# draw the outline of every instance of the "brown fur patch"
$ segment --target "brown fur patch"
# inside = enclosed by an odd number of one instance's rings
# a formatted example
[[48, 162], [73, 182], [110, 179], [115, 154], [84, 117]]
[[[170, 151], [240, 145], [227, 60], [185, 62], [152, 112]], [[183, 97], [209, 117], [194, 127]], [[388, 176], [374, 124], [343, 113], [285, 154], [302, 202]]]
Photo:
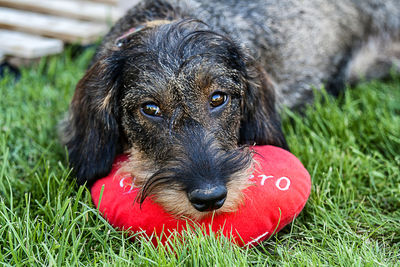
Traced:
[[103, 100], [101, 103], [100, 101], [99, 110], [104, 110], [108, 108], [109, 106], [110, 100], [112, 96], [112, 92], [110, 91]]
[[138, 149], [132, 148], [128, 151], [129, 155], [129, 159], [122, 164], [116, 175], [130, 174], [135, 181], [135, 186], [141, 187], [145, 184], [146, 180], [153, 175], [156, 171], [155, 163], [147, 159], [142, 155]]
[[159, 26], [164, 24], [168, 24], [174, 21], [166, 20], [151, 20], [153, 21], [149, 21], [145, 23], [146, 27], [154, 27]]

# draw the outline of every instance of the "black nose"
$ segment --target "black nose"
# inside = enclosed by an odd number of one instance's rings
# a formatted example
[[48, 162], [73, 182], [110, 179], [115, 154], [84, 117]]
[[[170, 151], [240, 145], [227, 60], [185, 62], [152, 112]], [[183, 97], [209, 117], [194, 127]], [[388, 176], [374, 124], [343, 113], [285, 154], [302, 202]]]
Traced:
[[225, 186], [217, 186], [207, 189], [196, 189], [188, 193], [188, 197], [192, 205], [199, 211], [209, 211], [218, 209], [222, 207], [225, 201], [227, 194], [227, 190]]

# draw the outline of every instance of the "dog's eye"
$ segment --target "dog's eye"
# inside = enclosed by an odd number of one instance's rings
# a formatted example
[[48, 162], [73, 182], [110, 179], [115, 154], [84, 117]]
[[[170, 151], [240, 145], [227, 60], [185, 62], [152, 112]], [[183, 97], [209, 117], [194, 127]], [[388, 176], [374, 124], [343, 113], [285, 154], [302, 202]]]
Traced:
[[216, 92], [212, 94], [210, 101], [210, 105], [214, 108], [220, 106], [226, 102], [227, 100], [227, 95], [224, 93], [220, 92]]
[[142, 112], [147, 115], [152, 116], [158, 117], [161, 116], [161, 111], [159, 107], [154, 103], [146, 103], [145, 105], [144, 103], [141, 109]]

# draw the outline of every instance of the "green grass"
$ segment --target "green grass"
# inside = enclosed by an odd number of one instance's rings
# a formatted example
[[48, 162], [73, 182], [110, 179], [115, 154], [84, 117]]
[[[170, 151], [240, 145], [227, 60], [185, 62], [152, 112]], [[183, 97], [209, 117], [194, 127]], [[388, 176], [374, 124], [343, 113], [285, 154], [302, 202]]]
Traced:
[[89, 192], [81, 187], [78, 191], [68, 167], [65, 149], [58, 142], [56, 126], [66, 111], [76, 83], [81, 76], [93, 52], [89, 50], [78, 57], [72, 57], [70, 51], [61, 56], [41, 61], [38, 66], [22, 70], [22, 77], [17, 83], [9, 75], [0, 81], [0, 262], [6, 265], [86, 265], [134, 266], [141, 265], [237, 266], [256, 265], [338, 265], [399, 266], [400, 255], [400, 79], [397, 75], [390, 81], [365, 83], [354, 89], [348, 90], [344, 96], [337, 99], [321, 94], [314, 105], [307, 108], [302, 116], [288, 111], [284, 112], [284, 130], [293, 153], [299, 157], [312, 176], [312, 191], [306, 207], [295, 222], [257, 248], [243, 249], [230, 244], [228, 240], [201, 236], [197, 231], [185, 233], [186, 242], [156, 248], [144, 240], [128, 241], [126, 236], [110, 227], [93, 206]]

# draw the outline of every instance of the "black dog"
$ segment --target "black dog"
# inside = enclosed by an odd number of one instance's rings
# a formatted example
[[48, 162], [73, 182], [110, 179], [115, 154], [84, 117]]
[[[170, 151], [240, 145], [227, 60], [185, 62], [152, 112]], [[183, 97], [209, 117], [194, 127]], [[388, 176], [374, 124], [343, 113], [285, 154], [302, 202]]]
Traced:
[[[135, 184], [141, 188], [140, 202], [150, 195], [168, 211], [178, 216], [183, 215], [198, 219], [214, 210], [221, 212], [234, 211], [241, 202], [243, 189], [248, 186], [247, 177], [253, 166], [249, 144], [270, 144], [288, 149], [281, 127], [277, 108], [281, 103], [294, 108], [312, 100], [312, 86], [326, 85], [335, 90], [343, 87], [346, 82], [357, 81], [359, 75], [374, 77], [386, 75], [398, 58], [399, 47], [395, 40], [400, 33], [400, 4], [397, 0], [381, 1], [338, 0], [334, 3], [312, 0], [299, 4], [295, 1], [223, 1], [212, 3], [197, 1], [145, 1], [130, 10], [113, 28], [100, 46], [88, 71], [78, 84], [71, 104], [69, 116], [63, 127], [64, 142], [69, 150], [71, 164], [75, 170], [80, 184], [90, 184], [107, 174], [117, 153], [130, 152], [130, 159], [120, 171], [131, 173], [135, 178]], [[375, 64], [379, 58], [382, 64]]]

